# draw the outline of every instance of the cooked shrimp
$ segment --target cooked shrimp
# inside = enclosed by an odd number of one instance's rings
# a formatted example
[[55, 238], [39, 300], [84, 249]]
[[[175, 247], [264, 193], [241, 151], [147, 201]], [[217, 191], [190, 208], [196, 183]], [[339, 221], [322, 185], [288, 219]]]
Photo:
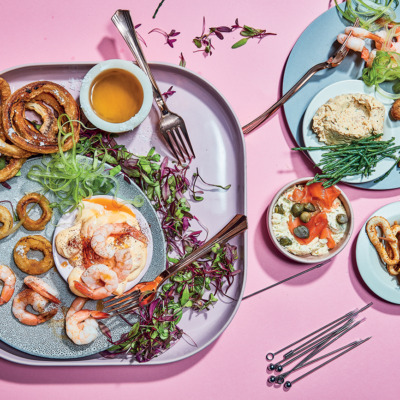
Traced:
[[112, 235], [129, 235], [142, 242], [147, 244], [147, 239], [145, 235], [137, 229], [125, 222], [121, 223], [115, 223], [105, 224], [96, 229], [92, 237], [91, 242], [91, 246], [94, 251], [100, 256], [106, 258], [111, 258], [115, 255], [116, 249], [110, 242], [107, 242], [107, 239]]
[[[389, 223], [384, 217], [378, 216], [373, 216], [368, 222], [366, 226], [367, 235], [377, 251], [382, 261], [388, 265], [394, 265], [399, 263], [400, 258], [398, 245], [398, 241], [396, 236], [393, 232]], [[385, 240], [391, 249], [392, 257], [389, 256], [385, 248], [379, 239]], [[376, 229], [377, 227], [381, 228], [384, 237], [378, 237], [377, 231]]]
[[0, 265], [0, 279], [3, 283], [3, 287], [1, 292], [0, 301], [0, 305], [2, 305], [8, 302], [11, 298], [14, 292], [15, 287], [16, 279], [14, 272], [7, 266], [3, 265]]
[[74, 303], [77, 302], [76, 307], [77, 311], [73, 310], [72, 314], [67, 315], [66, 324], [66, 332], [68, 336], [75, 344], [82, 345], [91, 343], [98, 337], [98, 324], [95, 319], [101, 319], [108, 318], [109, 314], [103, 312], [90, 310], [82, 310], [80, 309], [85, 303], [79, 298], [72, 303], [71, 307], [74, 307]]
[[[361, 58], [365, 59], [363, 60], [368, 60], [369, 55], [369, 51], [365, 46], [365, 41], [361, 38], [356, 37], [352, 36], [347, 40], [346, 47], [351, 50], [362, 53], [361, 54]], [[338, 34], [337, 37], [337, 41], [342, 44], [344, 43], [347, 38], [347, 34]]]
[[131, 253], [130, 249], [120, 249], [122, 250], [118, 250], [115, 254], [115, 257], [116, 263], [112, 270], [116, 272], [119, 282], [120, 282], [124, 281], [128, 276], [132, 270], [133, 266], [132, 254]]
[[116, 273], [107, 266], [103, 264], [95, 264], [88, 268], [81, 276], [82, 283], [78, 281], [74, 281], [75, 288], [84, 295], [92, 299], [96, 300], [105, 298], [111, 295], [114, 290], [118, 287], [118, 278]]
[[[21, 292], [14, 297], [13, 303], [12, 310], [15, 317], [22, 323], [26, 325], [35, 326], [48, 320], [52, 318], [57, 312], [57, 308], [44, 312], [45, 308], [49, 301], [38, 293], [31, 289], [26, 289]], [[39, 313], [38, 315], [32, 313], [26, 310], [26, 308], [29, 304], [33, 309]]]
[[54, 303], [59, 304], [62, 302], [56, 297], [59, 294], [52, 287], [41, 279], [37, 277], [33, 276], [28, 276], [24, 278], [24, 283], [31, 289], [40, 294], [40, 295]]

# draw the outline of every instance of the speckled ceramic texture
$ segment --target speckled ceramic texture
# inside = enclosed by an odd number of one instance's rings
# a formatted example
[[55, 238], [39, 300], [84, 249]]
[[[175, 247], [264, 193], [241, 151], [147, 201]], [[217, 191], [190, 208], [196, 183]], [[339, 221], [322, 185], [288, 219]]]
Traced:
[[[75, 297], [69, 290], [68, 286], [54, 267], [46, 273], [39, 276], [58, 290], [62, 304], [61, 309], [53, 319], [37, 326], [27, 326], [20, 323], [12, 314], [12, 300], [6, 304], [0, 307], [0, 340], [19, 350], [32, 355], [53, 359], [62, 359], [77, 358], [92, 355], [107, 349], [110, 345], [106, 338], [100, 332], [97, 339], [90, 344], [79, 346], [74, 344], [66, 335], [64, 327], [64, 316]], [[61, 215], [56, 211], [43, 232], [30, 232], [21, 227], [13, 236], [0, 240], [0, 264], [9, 265], [16, 274], [17, 280], [14, 296], [24, 287], [23, 280], [27, 275], [18, 269], [14, 262], [13, 255], [13, 249], [18, 240], [25, 236], [37, 234], [43, 235], [51, 242], [58, 221]], [[147, 281], [153, 280], [165, 267], [165, 248], [164, 237], [156, 213], [146, 197], [144, 204], [139, 211], [144, 215], [150, 226], [153, 239], [153, 256], [150, 266], [142, 280]], [[39, 164], [47, 158], [38, 157], [27, 161], [22, 168], [22, 176], [10, 179], [11, 190], [0, 187], [0, 200], [10, 200], [15, 208], [18, 201], [27, 193], [41, 191], [41, 185], [24, 177], [33, 165]], [[120, 187], [118, 193], [118, 197], [125, 200], [130, 200], [143, 193], [136, 185], [125, 182], [123, 178], [118, 176]], [[129, 329], [128, 325], [119, 318], [113, 318], [105, 322], [112, 330], [114, 339], [118, 339], [120, 335]], [[85, 308], [96, 309], [96, 302], [90, 301], [86, 303]], [[46, 196], [51, 203], [57, 199], [49, 192]], [[39, 209], [36, 216], [32, 213], [33, 219], [39, 216]], [[4, 205], [10, 209], [9, 203], [0, 203]]]

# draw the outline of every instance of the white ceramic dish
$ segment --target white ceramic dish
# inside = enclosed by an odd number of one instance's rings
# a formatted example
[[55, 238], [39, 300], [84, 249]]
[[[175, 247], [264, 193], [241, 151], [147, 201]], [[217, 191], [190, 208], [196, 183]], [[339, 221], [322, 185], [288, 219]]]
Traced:
[[[366, 94], [374, 97], [384, 105], [386, 110], [384, 125], [383, 140], [387, 140], [395, 136], [395, 143], [400, 146], [400, 136], [395, 134], [394, 129], [394, 123], [389, 116], [389, 111], [393, 102], [392, 100], [383, 97], [376, 93], [373, 87], [369, 87], [359, 80], [345, 80], [333, 84], [320, 91], [311, 101], [304, 115], [303, 124], [303, 140], [306, 147], [322, 147], [326, 144], [319, 141], [317, 136], [312, 130], [312, 121], [315, 114], [319, 107], [326, 103], [330, 99], [339, 95], [351, 93], [357, 93]], [[394, 160], [390, 158], [386, 158], [378, 163], [374, 171], [368, 177], [356, 176], [345, 178], [341, 181], [348, 183], [363, 183], [375, 180], [379, 178], [393, 166]], [[315, 150], [308, 153], [315, 164], [320, 162], [324, 152]]]
[[370, 241], [366, 232], [366, 222], [373, 216], [381, 216], [385, 218], [392, 224], [396, 221], [400, 222], [400, 202], [393, 202], [379, 209], [368, 218], [362, 228], [358, 236], [356, 248], [356, 259], [358, 268], [362, 278], [368, 287], [377, 295], [383, 299], [396, 304], [400, 304], [400, 285], [394, 276], [389, 275], [376, 250]]
[[[80, 92], [80, 104], [83, 111], [87, 118], [93, 125], [107, 132], [118, 133], [130, 131], [142, 123], [148, 115], [152, 106], [153, 94], [151, 84], [146, 74], [132, 62], [124, 60], [114, 59], [112, 60], [107, 60], [96, 65], [88, 71], [83, 80]], [[90, 91], [93, 82], [99, 74], [110, 69], [121, 69], [129, 72], [137, 78], [143, 89], [143, 94], [144, 96], [142, 105], [139, 112], [127, 121], [119, 123], [114, 123], [108, 122], [100, 118], [94, 111], [90, 102]]]
[[333, 257], [342, 251], [347, 244], [353, 231], [354, 225], [354, 214], [349, 200], [342, 190], [339, 197], [346, 211], [348, 218], [348, 222], [347, 229], [343, 238], [328, 254], [317, 256], [310, 255], [304, 256], [299, 256], [291, 253], [284, 248], [278, 241], [273, 231], [272, 224], [272, 216], [275, 205], [279, 198], [290, 188], [296, 185], [304, 185], [309, 181], [313, 179], [313, 177], [306, 178], [299, 178], [289, 183], [277, 192], [269, 206], [267, 214], [267, 224], [269, 235], [277, 250], [287, 257], [296, 262], [310, 264], [322, 262], [327, 260]]
[[[63, 215], [60, 219], [55, 230], [52, 243], [54, 259], [57, 269], [60, 274], [65, 281], [68, 282], [68, 278], [74, 267], [70, 264], [68, 260], [61, 256], [58, 252], [55, 243], [55, 239], [59, 232], [72, 226], [79, 210], [75, 210], [74, 212]], [[126, 290], [130, 289], [136, 285], [146, 273], [151, 263], [153, 252], [153, 240], [150, 228], [147, 221], [140, 211], [126, 202], [124, 205], [130, 208], [136, 216], [142, 232], [144, 233], [148, 240], [147, 251], [147, 257], [145, 266], [137, 277], [126, 285]], [[104, 198], [113, 199], [112, 196], [105, 195], [101, 196], [93, 196], [93, 198]], [[117, 198], [118, 202], [122, 203], [125, 201]]]

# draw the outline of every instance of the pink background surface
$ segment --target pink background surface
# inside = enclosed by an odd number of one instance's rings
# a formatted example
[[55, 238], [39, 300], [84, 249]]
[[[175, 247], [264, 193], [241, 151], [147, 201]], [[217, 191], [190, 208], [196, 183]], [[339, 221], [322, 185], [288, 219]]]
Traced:
[[[163, 366], [67, 368], [27, 367], [0, 360], [0, 397], [44, 399], [90, 398], [106, 399], [127, 396], [134, 398], [220, 399], [299, 399], [398, 398], [398, 340], [400, 307], [381, 300], [366, 288], [357, 271], [355, 261], [355, 239], [366, 218], [378, 208], [399, 199], [400, 190], [377, 192], [356, 189], [342, 185], [355, 210], [355, 232], [348, 246], [331, 264], [306, 276], [244, 301], [232, 323], [219, 339], [204, 351], [186, 360]], [[329, 8], [329, 0], [252, 0], [248, 2], [203, 0], [196, 3], [184, 0], [166, 0], [155, 20], [151, 18], [159, 0], [101, 1], [70, 0], [65, 2], [43, 1], [15, 2], [1, 0], [0, 70], [27, 63], [48, 62], [98, 61], [111, 58], [131, 59], [128, 49], [109, 19], [117, 8], [130, 9], [135, 23], [142, 23], [139, 31], [148, 43], [145, 53], [149, 61], [160, 61], [178, 64], [180, 51], [185, 55], [188, 67], [213, 83], [228, 100], [243, 125], [266, 109], [280, 94], [280, 83], [286, 59], [296, 40], [309, 23]], [[286, 125], [283, 113], [279, 112], [266, 124], [246, 138], [247, 151], [249, 242], [247, 294], [302, 270], [302, 266], [292, 264], [276, 252], [268, 237], [265, 222], [266, 208], [277, 190], [287, 182], [299, 177], [313, 175], [312, 169], [302, 156], [289, 150], [294, 144]], [[304, 380], [299, 382], [288, 392], [268, 386], [265, 353], [278, 349], [318, 327], [354, 308], [362, 306], [372, 300], [375, 305], [365, 313], [367, 321], [347, 335], [343, 343], [373, 335], [372, 340]], [[258, 44], [255, 39], [236, 51], [229, 48], [240, 37], [238, 32], [227, 35], [224, 41], [214, 39], [215, 51], [211, 57], [204, 58], [201, 53], [195, 53], [191, 39], [201, 33], [203, 15], [208, 26], [231, 25], [237, 16], [240, 22], [277, 33]], [[173, 49], [165, 45], [162, 35], [146, 33], [156, 27], [169, 31], [173, 28], [181, 32]]]

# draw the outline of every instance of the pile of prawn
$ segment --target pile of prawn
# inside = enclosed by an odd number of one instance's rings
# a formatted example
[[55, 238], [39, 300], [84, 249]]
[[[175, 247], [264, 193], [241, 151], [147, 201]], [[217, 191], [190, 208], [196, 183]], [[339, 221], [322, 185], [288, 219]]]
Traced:
[[134, 268], [134, 263], [130, 248], [116, 248], [114, 244], [107, 239], [111, 236], [120, 238], [127, 235], [131, 236], [140, 241], [147, 244], [147, 239], [145, 235], [137, 229], [125, 222], [120, 223], [110, 223], [102, 225], [89, 233], [90, 237], [89, 250], [84, 251], [84, 257], [89, 258], [91, 263], [85, 270], [80, 267], [75, 267], [72, 276], [79, 277], [79, 280], [73, 278], [70, 282], [70, 287], [73, 292], [77, 291], [84, 296], [96, 300], [103, 299], [113, 294], [119, 284], [127, 278]]
[[[12, 313], [21, 323], [30, 326], [35, 326], [43, 323], [49, 320], [57, 314], [61, 301], [58, 299], [56, 290], [40, 278], [33, 276], [28, 276], [24, 278], [24, 283], [27, 287], [14, 297], [12, 307]], [[67, 335], [75, 344], [80, 345], [88, 344], [94, 341], [97, 337], [99, 333], [97, 319], [109, 318], [109, 314], [95, 310], [83, 309], [87, 299], [77, 297], [72, 303], [67, 313], [65, 320], [65, 327]], [[14, 293], [16, 281], [16, 277], [13, 271], [8, 266], [0, 265], [0, 279], [3, 283], [3, 286], [0, 297], [0, 305], [6, 304], [12, 297]], [[27, 310], [29, 305], [37, 314]], [[48, 308], [49, 304], [53, 306]]]

